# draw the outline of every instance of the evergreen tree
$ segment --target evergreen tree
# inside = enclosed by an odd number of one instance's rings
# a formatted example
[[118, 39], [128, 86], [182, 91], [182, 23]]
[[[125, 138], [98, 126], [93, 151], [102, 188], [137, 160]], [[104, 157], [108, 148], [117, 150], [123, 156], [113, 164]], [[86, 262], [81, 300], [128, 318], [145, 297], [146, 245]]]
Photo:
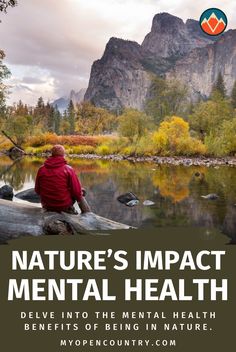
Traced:
[[47, 119], [47, 130], [54, 133], [59, 134], [60, 132], [60, 121], [61, 117], [60, 113], [57, 108], [57, 106], [55, 107], [49, 105]]
[[72, 101], [73, 100], [70, 100], [67, 110], [67, 117], [69, 124], [69, 134], [74, 134], [75, 132], [75, 112], [74, 105]]
[[213, 96], [215, 92], [219, 92], [222, 97], [225, 98], [226, 96], [226, 90], [225, 86], [224, 79], [221, 72], [220, 71], [217, 77], [217, 79], [214, 85], [213, 86], [211, 96]]
[[64, 135], [68, 135], [69, 134], [70, 126], [69, 122], [68, 121], [68, 115], [66, 109], [63, 114], [63, 115], [60, 125], [60, 133]]
[[41, 96], [38, 100], [37, 104], [34, 110], [34, 124], [37, 125], [40, 123], [42, 123], [44, 119], [45, 115], [45, 107], [44, 102], [42, 97]]
[[231, 94], [231, 103], [234, 109], [236, 109], [236, 82], [235, 80], [234, 84]]
[[26, 104], [25, 106], [21, 100], [20, 99], [16, 107], [15, 114], [23, 116], [27, 116], [28, 114], [28, 108]]
[[186, 105], [187, 87], [175, 80], [170, 80], [164, 79], [160, 77], [155, 77], [152, 82], [150, 89], [149, 97], [148, 97], [145, 109], [146, 113], [154, 118], [155, 122], [158, 123], [162, 121], [166, 116], [177, 115], [175, 114], [183, 113], [183, 109]]
[[54, 107], [48, 102], [45, 107], [45, 122], [44, 126], [47, 131], [54, 132], [55, 128], [54, 113]]
[[1, 49], [0, 52], [0, 118], [4, 116], [6, 112], [6, 87], [3, 83], [3, 80], [9, 77], [10, 76], [10, 72], [8, 69], [2, 62], [5, 56], [4, 52]]
[[54, 132], [58, 135], [60, 133], [60, 129], [61, 115], [57, 107], [57, 105], [54, 109]]

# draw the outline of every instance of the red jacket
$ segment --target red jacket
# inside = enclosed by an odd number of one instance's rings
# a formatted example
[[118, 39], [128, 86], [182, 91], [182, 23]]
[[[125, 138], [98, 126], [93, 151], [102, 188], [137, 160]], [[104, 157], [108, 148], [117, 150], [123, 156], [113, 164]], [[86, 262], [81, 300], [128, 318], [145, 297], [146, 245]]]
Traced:
[[40, 195], [42, 206], [47, 209], [57, 211], [62, 211], [71, 206], [76, 200], [80, 203], [82, 196], [82, 190], [80, 182], [73, 169], [73, 168], [68, 165], [64, 157], [60, 156], [54, 156], [48, 158], [43, 165], [39, 169], [36, 177], [35, 188], [36, 193]]

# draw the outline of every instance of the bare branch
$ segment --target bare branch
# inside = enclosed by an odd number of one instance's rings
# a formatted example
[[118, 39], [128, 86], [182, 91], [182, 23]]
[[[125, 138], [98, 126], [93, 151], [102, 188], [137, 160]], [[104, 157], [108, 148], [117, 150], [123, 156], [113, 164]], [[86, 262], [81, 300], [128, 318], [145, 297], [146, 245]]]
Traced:
[[5, 12], [6, 14], [8, 7], [15, 7], [17, 4], [17, 0], [0, 0], [0, 12]]

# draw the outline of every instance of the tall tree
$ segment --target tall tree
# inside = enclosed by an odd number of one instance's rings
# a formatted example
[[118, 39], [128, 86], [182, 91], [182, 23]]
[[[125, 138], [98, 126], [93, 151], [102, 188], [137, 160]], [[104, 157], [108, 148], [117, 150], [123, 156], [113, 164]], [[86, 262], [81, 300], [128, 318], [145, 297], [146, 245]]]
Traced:
[[46, 110], [46, 115], [45, 125], [43, 126], [46, 130], [54, 133], [59, 134], [60, 125], [60, 121], [61, 117], [60, 113], [57, 108], [57, 107], [58, 106], [54, 107], [48, 103], [47, 104], [45, 108]]
[[27, 116], [28, 114], [28, 108], [26, 104], [25, 106], [21, 100], [20, 99], [17, 105], [16, 104], [15, 114], [23, 116]]
[[37, 125], [40, 123], [44, 123], [43, 122], [45, 115], [45, 105], [42, 97], [41, 96], [38, 100], [37, 104], [34, 110], [34, 124]]
[[7, 67], [3, 64], [2, 60], [4, 59], [5, 55], [3, 51], [1, 49], [0, 52], [0, 118], [1, 116], [2, 118], [6, 111], [6, 90], [7, 88], [2, 81], [10, 76], [10, 72]]
[[155, 77], [150, 88], [150, 95], [147, 101], [145, 110], [147, 114], [152, 116], [157, 124], [158, 123], [161, 122], [165, 117], [177, 114], [182, 113], [186, 100], [187, 93], [187, 89], [184, 85], [179, 82], [175, 80], [167, 80], [160, 77]]
[[67, 117], [69, 124], [69, 134], [73, 135], [75, 132], [75, 116], [76, 114], [73, 102], [71, 101], [73, 100], [70, 100], [67, 110]]
[[70, 129], [70, 125], [68, 121], [68, 115], [66, 109], [63, 114], [62, 119], [60, 125], [60, 133], [63, 135], [65, 135], [69, 134]]
[[18, 1], [16, 0], [0, 0], [0, 11], [2, 12], [6, 12], [8, 8], [8, 7], [12, 7], [16, 6]]
[[215, 91], [216, 92], [220, 93], [223, 98], [227, 97], [226, 96], [226, 89], [223, 76], [221, 72], [221, 70], [218, 74], [217, 79], [215, 83], [212, 88], [212, 91], [211, 96], [214, 96]]
[[120, 135], [126, 137], [132, 142], [139, 139], [146, 134], [149, 129], [151, 129], [152, 125], [152, 119], [143, 112], [133, 109], [126, 109], [122, 115], [118, 118], [118, 125], [119, 123], [118, 130]]
[[234, 109], [236, 109], [236, 82], [235, 80], [234, 84], [231, 94], [231, 103]]
[[58, 111], [57, 105], [54, 109], [54, 131], [57, 135], [61, 132], [60, 131], [61, 115], [59, 109]]
[[114, 128], [117, 122], [117, 118], [105, 109], [99, 108], [95, 106], [89, 102], [83, 102], [79, 104], [78, 103], [77, 108], [76, 129], [79, 133], [84, 135], [89, 134], [93, 135], [95, 134], [110, 133]]
[[[6, 86], [3, 84], [2, 80], [6, 78], [10, 75], [10, 72], [5, 65], [2, 64], [2, 61], [5, 56], [4, 52], [0, 49], [0, 119], [4, 113], [5, 115], [6, 110], [5, 99], [6, 90]], [[13, 7], [17, 5], [17, 0], [0, 0], [0, 12], [7, 12], [8, 7]], [[1, 23], [1, 19], [0, 21]]]

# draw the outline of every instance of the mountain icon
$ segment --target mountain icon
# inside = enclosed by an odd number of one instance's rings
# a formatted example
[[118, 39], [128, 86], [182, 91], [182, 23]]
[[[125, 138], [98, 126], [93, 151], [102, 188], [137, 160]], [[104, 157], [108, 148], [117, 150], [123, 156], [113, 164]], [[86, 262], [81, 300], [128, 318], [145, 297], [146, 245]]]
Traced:
[[211, 15], [207, 20], [207, 17], [204, 17], [203, 21], [201, 22], [201, 26], [204, 32], [205, 32], [210, 35], [218, 35], [222, 33], [225, 29], [227, 25], [222, 17], [218, 18], [216, 14], [213, 11]]

